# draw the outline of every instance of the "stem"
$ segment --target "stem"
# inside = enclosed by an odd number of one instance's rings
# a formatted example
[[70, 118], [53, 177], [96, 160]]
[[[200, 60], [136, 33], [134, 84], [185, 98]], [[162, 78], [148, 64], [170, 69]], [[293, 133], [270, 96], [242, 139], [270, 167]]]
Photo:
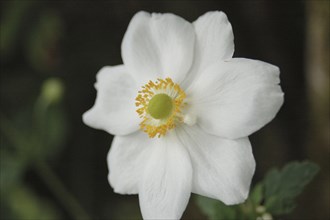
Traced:
[[57, 198], [65, 207], [73, 219], [80, 220], [82, 219], [89, 220], [91, 219], [84, 209], [80, 206], [78, 202], [73, 196], [65, 187], [64, 185], [53, 171], [45, 162], [41, 160], [37, 160], [35, 164], [36, 171], [37, 171], [39, 175], [47, 185], [52, 192]]

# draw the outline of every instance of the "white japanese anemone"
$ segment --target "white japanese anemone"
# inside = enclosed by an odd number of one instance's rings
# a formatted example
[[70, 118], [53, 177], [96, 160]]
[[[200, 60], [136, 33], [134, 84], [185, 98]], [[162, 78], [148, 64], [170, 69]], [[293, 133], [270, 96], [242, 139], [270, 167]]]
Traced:
[[83, 122], [94, 128], [101, 129], [115, 135], [107, 160], [109, 171], [108, 179], [115, 192], [122, 194], [138, 194], [143, 219], [177, 219], [181, 217], [188, 202], [191, 192], [220, 200], [228, 205], [240, 203], [247, 198], [252, 177], [255, 170], [255, 162], [248, 136], [259, 129], [274, 118], [283, 102], [283, 93], [279, 85], [279, 67], [260, 61], [241, 58], [232, 58], [234, 48], [232, 28], [224, 12], [207, 12], [191, 24], [182, 18], [170, 13], [162, 14], [137, 13], [132, 19], [125, 34], [122, 44], [122, 53], [123, 65], [103, 67], [98, 73], [96, 82], [97, 96], [94, 106], [83, 115]]

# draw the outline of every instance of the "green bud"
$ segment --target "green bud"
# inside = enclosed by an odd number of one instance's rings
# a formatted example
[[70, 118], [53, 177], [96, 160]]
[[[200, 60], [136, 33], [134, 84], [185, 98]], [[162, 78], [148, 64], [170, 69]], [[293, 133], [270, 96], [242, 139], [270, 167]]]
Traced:
[[43, 99], [48, 102], [51, 103], [56, 103], [61, 100], [62, 97], [64, 92], [64, 86], [61, 80], [57, 78], [49, 78], [43, 83], [42, 88], [41, 94]]

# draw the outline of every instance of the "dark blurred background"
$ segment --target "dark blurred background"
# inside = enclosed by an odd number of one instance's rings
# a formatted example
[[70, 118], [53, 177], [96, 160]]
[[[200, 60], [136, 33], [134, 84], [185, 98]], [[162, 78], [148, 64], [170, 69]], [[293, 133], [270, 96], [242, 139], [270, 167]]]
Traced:
[[[170, 12], [178, 15], [191, 22], [207, 11], [220, 10], [226, 13], [233, 27], [235, 39], [235, 57], [243, 57], [261, 60], [277, 65], [281, 70], [281, 84], [285, 94], [285, 102], [277, 117], [268, 125], [251, 136], [257, 167], [253, 182], [261, 180], [266, 172], [274, 166], [280, 167], [292, 160], [311, 160], [321, 167], [320, 173], [299, 198], [297, 207], [293, 213], [282, 219], [329, 219], [329, 166], [329, 1], [167, 1], [32, 1], [1, 1], [1, 95], [1, 152], [0, 211], [2, 219], [73, 219], [77, 216], [81, 219], [133, 219], [141, 219], [137, 196], [123, 196], [114, 193], [107, 181], [107, 172], [106, 157], [113, 137], [102, 131], [92, 129], [83, 124], [81, 118], [82, 114], [94, 104], [96, 92], [93, 86], [96, 72], [103, 66], [121, 64], [120, 48], [123, 35], [132, 16], [138, 11], [143, 10], [151, 12]], [[191, 199], [182, 219], [207, 219]]]

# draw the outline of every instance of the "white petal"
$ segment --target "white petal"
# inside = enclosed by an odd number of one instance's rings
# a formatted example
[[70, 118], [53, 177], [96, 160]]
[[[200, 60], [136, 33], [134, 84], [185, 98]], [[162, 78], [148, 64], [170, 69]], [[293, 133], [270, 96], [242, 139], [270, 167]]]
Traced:
[[245, 138], [234, 140], [225, 139], [205, 133], [204, 131], [197, 126], [183, 126], [176, 131], [182, 142], [188, 149], [192, 161], [194, 174], [193, 175], [193, 188], [192, 192], [205, 196], [223, 201], [227, 205], [237, 204], [242, 202], [247, 198], [251, 181], [255, 170], [255, 162], [249, 140]]
[[275, 66], [261, 61], [239, 58], [235, 58], [228, 61], [219, 62], [206, 70], [194, 83], [189, 89], [190, 96], [194, 98], [193, 103], [196, 109], [199, 124], [208, 133], [232, 139], [248, 136], [262, 127], [274, 118], [283, 103], [283, 93], [279, 85], [279, 69]]
[[184, 78], [190, 67], [193, 59], [194, 40], [195, 36], [193, 27], [190, 23], [175, 15], [167, 13], [165, 14], [151, 14], [144, 12], [138, 12], [132, 19], [125, 34], [122, 44], [122, 57], [125, 65], [133, 76], [138, 82], [143, 83], [160, 77], [163, 78], [167, 76], [172, 78], [172, 80], [178, 83]]
[[114, 189], [115, 193], [126, 194], [138, 194], [138, 184], [140, 179], [141, 179], [146, 162], [150, 156], [151, 151], [152, 147], [153, 147], [147, 134], [138, 131], [132, 134], [125, 136], [115, 136], [107, 158], [109, 172], [108, 179], [110, 184]]
[[209, 66], [219, 61], [228, 59], [232, 58], [234, 51], [234, 38], [232, 28], [225, 13], [218, 11], [214, 11], [212, 12], [208, 12], [201, 16], [193, 23], [194, 25], [196, 35], [195, 46], [195, 55], [191, 73], [187, 76], [191, 79], [186, 80], [191, 80], [196, 75], [201, 74], [204, 69]]
[[171, 219], [179, 219], [185, 209], [189, 199], [191, 191], [192, 169], [190, 159], [187, 151], [179, 142], [176, 138], [172, 137], [170, 138], [168, 133], [167, 138], [153, 139], [156, 141], [153, 147], [153, 151], [147, 163], [140, 187], [139, 197], [142, 214], [144, 219]]
[[83, 118], [84, 123], [94, 128], [102, 129], [112, 134], [119, 135], [123, 135], [131, 133], [135, 131], [139, 128], [139, 119], [138, 115], [135, 111], [135, 98], [138, 90], [132, 77], [127, 73], [125, 68], [122, 64], [118, 66], [110, 67], [104, 67], [98, 72], [95, 86], [97, 90], [97, 95], [95, 103], [91, 109], [84, 113]]

